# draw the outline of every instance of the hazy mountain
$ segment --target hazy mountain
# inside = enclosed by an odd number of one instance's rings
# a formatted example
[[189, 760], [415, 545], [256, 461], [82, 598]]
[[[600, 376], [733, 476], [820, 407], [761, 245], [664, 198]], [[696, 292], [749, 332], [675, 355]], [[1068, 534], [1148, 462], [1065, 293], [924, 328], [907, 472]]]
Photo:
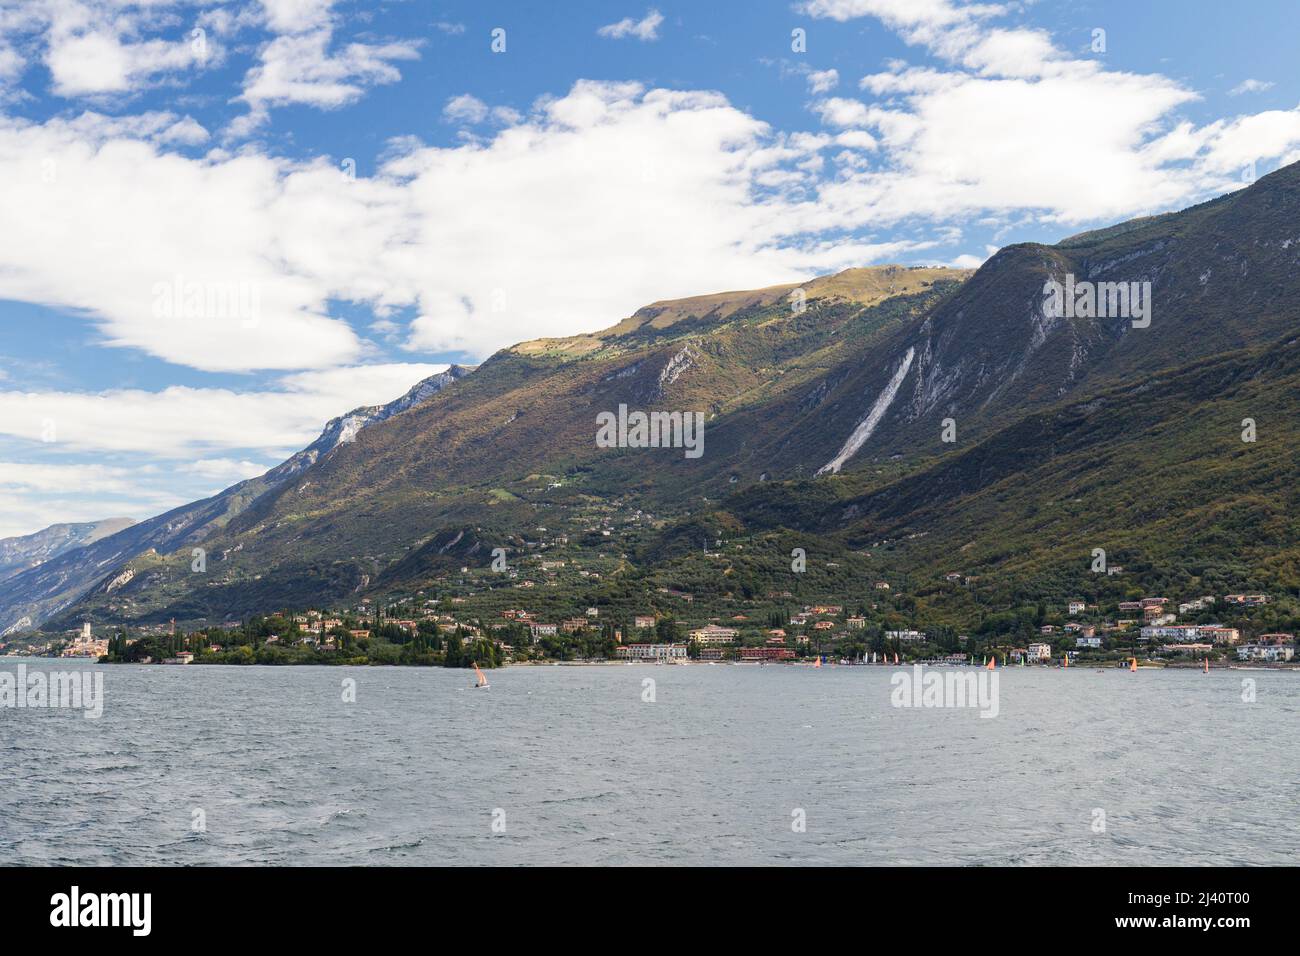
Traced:
[[0, 539], [0, 581], [50, 560], [70, 550], [92, 543], [117, 532], [133, 524], [132, 518], [116, 517], [92, 522], [55, 524], [29, 535]]

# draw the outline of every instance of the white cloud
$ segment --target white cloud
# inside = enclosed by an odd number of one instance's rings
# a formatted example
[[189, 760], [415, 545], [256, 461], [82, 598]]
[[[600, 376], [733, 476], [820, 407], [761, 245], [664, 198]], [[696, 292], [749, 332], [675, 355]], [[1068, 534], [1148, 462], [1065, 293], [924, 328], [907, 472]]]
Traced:
[[183, 460], [191, 466], [219, 452], [254, 451], [262, 459], [276, 460], [314, 441], [327, 420], [359, 406], [379, 404], [398, 398], [418, 381], [446, 368], [445, 364], [391, 363], [298, 373], [283, 378], [276, 389], [236, 391], [231, 389], [173, 386], [157, 391], [117, 389], [91, 393], [58, 391], [28, 392], [14, 390], [0, 391], [0, 434], [23, 444], [14, 446], [20, 454], [70, 455], [91, 452], [140, 453], [156, 459]]
[[650, 9], [644, 18], [638, 21], [629, 16], [615, 23], [600, 27], [597, 31], [598, 35], [606, 38], [619, 39], [630, 37], [634, 37], [644, 42], [652, 41], [658, 39], [658, 28], [663, 23], [664, 17], [655, 9]]
[[1230, 90], [1228, 95], [1235, 96], [1250, 93], [1262, 92], [1272, 88], [1275, 84], [1270, 81], [1263, 81], [1251, 78], [1245, 80]]
[[13, 46], [14, 39], [38, 52], [50, 72], [53, 93], [65, 97], [99, 96], [131, 93], [170, 78], [222, 63], [225, 47], [205, 37], [191, 36], [189, 29], [178, 29], [170, 11], [190, 7], [172, 0], [122, 0], [112, 3], [99, 3], [88, 0], [48, 0], [17, 5], [14, 9], [0, 11], [0, 83], [14, 79], [26, 65]]
[[158, 480], [157, 470], [148, 466], [127, 467], [95, 463], [83, 464], [41, 464], [0, 462], [0, 538], [29, 534], [55, 523], [89, 521], [122, 515], [138, 519], [163, 512], [191, 500], [152, 485]]
[[814, 94], [821, 94], [829, 91], [837, 86], [839, 81], [839, 72], [833, 68], [821, 71], [812, 71], [808, 73], [807, 78], [810, 92]]
[[239, 460], [228, 458], [209, 458], [179, 465], [178, 470], [207, 480], [216, 481], [227, 487], [237, 482], [261, 475], [274, 466], [245, 459]]
[[462, 349], [477, 354], [520, 339], [603, 328], [649, 301], [675, 295], [795, 280], [849, 259], [864, 262], [875, 252], [894, 255], [915, 245], [904, 241], [879, 248], [863, 242], [804, 244], [821, 227], [816, 207], [802, 201], [802, 190], [816, 175], [796, 168], [831, 142], [825, 137], [781, 137], [713, 92], [643, 91], [638, 85], [582, 82], [561, 99], [551, 101], [525, 123], [500, 132], [491, 142], [454, 149], [416, 149], [384, 171], [405, 178], [405, 202], [420, 224], [411, 249], [436, 250], [436, 264], [407, 273], [421, 304], [410, 344], [427, 349]]
[[60, 95], [70, 97], [88, 94], [125, 92], [138, 87], [142, 78], [162, 72], [183, 69], [201, 60], [188, 42], [153, 41], [146, 43], [124, 44], [111, 32], [88, 32], [53, 38], [45, 61], [54, 80], [54, 91]]
[[862, 79], [861, 88], [877, 97], [872, 103], [834, 97], [809, 104], [828, 126], [869, 130], [879, 145], [880, 160], [869, 166], [860, 159], [842, 164], [842, 179], [821, 189], [821, 206], [847, 228], [890, 224], [909, 219], [955, 220], [991, 212], [1027, 211], [1043, 220], [1073, 223], [1110, 220], [1171, 208], [1237, 185], [1234, 174], [1246, 163], [1285, 156], [1300, 143], [1300, 111], [1279, 112], [1198, 127], [1173, 120], [1177, 110], [1199, 98], [1195, 92], [1164, 76], [1106, 70], [1101, 60], [1077, 58], [1058, 49], [1044, 30], [990, 25], [1012, 8], [993, 5], [961, 5], [941, 0], [811, 0], [801, 7], [808, 14], [842, 20], [873, 15], [940, 61], [940, 66], [912, 67], [900, 61]]
[[[138, 348], [172, 362], [213, 370], [304, 367], [348, 363], [361, 354], [362, 344], [346, 323], [328, 316], [326, 302], [335, 283], [326, 278], [341, 255], [360, 266], [358, 257], [375, 253], [367, 228], [383, 227], [382, 245], [401, 231], [369, 210], [377, 189], [365, 181], [350, 182], [323, 162], [303, 167], [251, 154], [222, 159], [189, 160], [128, 134], [121, 124], [109, 121], [50, 121], [43, 125], [0, 119], [0, 207], [7, 211], [11, 227], [0, 231], [0, 296], [75, 310], [94, 317], [107, 344]], [[374, 271], [368, 280], [348, 266], [335, 291], [382, 300], [382, 276]], [[337, 225], [359, 227], [352, 235], [327, 231]]]
[[871, 120], [871, 114], [866, 105], [859, 101], [843, 98], [830, 98], [813, 103], [812, 107], [828, 125], [843, 127], [866, 126]]
[[260, 49], [259, 62], [246, 73], [241, 99], [249, 105], [249, 112], [228, 125], [227, 135], [234, 140], [249, 136], [268, 121], [270, 108], [292, 104], [303, 104], [323, 109], [335, 109], [358, 101], [369, 87], [397, 82], [402, 77], [395, 63], [418, 58], [421, 41], [413, 40], [373, 43], [363, 42], [335, 43], [334, 0], [261, 0], [267, 29], [277, 35]]
[[443, 115], [446, 120], [453, 122], [462, 122], [474, 125], [483, 123], [489, 119], [506, 126], [522, 120], [522, 114], [509, 107], [492, 107], [470, 94], [466, 93], [449, 98], [443, 110]]
[[447, 367], [443, 365], [391, 363], [298, 373], [283, 377], [274, 387], [240, 392], [229, 389], [172, 387], [156, 391], [116, 389], [93, 393], [0, 391], [0, 537], [31, 532], [58, 521], [87, 520], [123, 514], [140, 520], [214, 493], [237, 482], [261, 474], [315, 439], [327, 420], [360, 406], [381, 404], [399, 397], [418, 381]]
[[260, 64], [249, 71], [242, 98], [248, 102], [254, 115], [260, 116], [270, 107], [298, 103], [326, 109], [341, 107], [358, 100], [369, 86], [398, 82], [401, 74], [393, 62], [418, 58], [418, 44], [411, 42], [395, 42], [384, 44], [350, 43], [331, 53], [332, 32], [328, 27], [308, 32], [278, 36], [263, 49]]

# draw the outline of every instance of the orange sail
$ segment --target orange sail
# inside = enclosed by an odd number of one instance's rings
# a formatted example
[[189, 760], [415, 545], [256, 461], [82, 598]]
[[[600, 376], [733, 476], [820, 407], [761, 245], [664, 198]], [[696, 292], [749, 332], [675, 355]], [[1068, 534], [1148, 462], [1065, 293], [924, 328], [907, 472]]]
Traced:
[[986, 665], [988, 670], [994, 670], [996, 667], [996, 657], [994, 656], [989, 658], [987, 665]]
[[488, 681], [476, 662], [473, 664], [477, 677], [477, 687], [483, 687], [488, 686]]
[[1134, 656], [1130, 660], [1130, 666], [1129, 668], [1130, 672], [1137, 672], [1137, 660]]
[[1208, 666], [1208, 657], [1203, 658], [1203, 666], [1204, 664], [1203, 672], [1207, 674], [1209, 669]]
[[894, 664], [897, 665], [899, 664], [899, 656], [897, 652], [895, 652], [894, 657]]
[[1063, 658], [1063, 667], [1068, 668], [1069, 664], [1068, 652]]
[[813, 667], [820, 667], [822, 666], [820, 654], [814, 660]]

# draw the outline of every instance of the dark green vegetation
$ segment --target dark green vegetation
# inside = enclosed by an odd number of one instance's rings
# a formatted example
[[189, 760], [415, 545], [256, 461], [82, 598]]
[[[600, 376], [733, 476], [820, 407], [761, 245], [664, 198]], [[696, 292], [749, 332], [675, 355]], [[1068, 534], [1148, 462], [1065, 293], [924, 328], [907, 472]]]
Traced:
[[256, 616], [238, 626], [205, 629], [188, 633], [131, 635], [125, 630], [109, 639], [107, 661], [115, 663], [160, 663], [189, 652], [196, 664], [267, 665], [322, 664], [430, 666], [495, 668], [502, 664], [502, 652], [496, 643], [458, 628], [443, 633], [433, 621], [421, 621], [414, 630], [390, 623], [347, 616], [339, 624], [315, 636], [290, 617]]
[[[807, 311], [792, 310], [787, 287], [655, 304], [600, 335], [528, 343], [508, 349], [414, 407], [378, 422], [204, 531], [207, 572], [191, 572], [190, 541], [129, 560], [130, 580], [103, 580], [51, 626], [64, 628], [84, 618], [104, 623], [215, 622], [283, 608], [340, 607], [421, 596], [486, 620], [513, 606], [552, 621], [598, 607], [605, 621], [653, 611], [692, 623], [740, 614], [755, 622], [809, 603], [832, 602], [870, 617], [861, 644], [892, 628], [1024, 638], [1075, 597], [1105, 606], [1152, 593], [1183, 601], [1204, 594], [1267, 592], [1274, 602], [1245, 621], [1249, 631], [1293, 628], [1300, 573], [1296, 503], [1300, 369], [1300, 167], [1292, 165], [1235, 194], [1184, 211], [1074, 237], [1055, 246], [1019, 245], [1002, 250], [970, 278], [952, 270], [862, 269], [805, 284]], [[634, 409], [701, 410], [707, 415], [703, 457], [691, 461], [678, 449], [597, 449], [595, 416], [622, 403]], [[1056, 318], [1043, 310], [1043, 283], [1068, 273], [1083, 281], [1152, 283], [1151, 327], [1135, 329], [1127, 318]], [[839, 475], [815, 477], [865, 416], [910, 349], [914, 359], [876, 429]], [[505, 548], [517, 576], [491, 572], [492, 549]], [[1122, 574], [1092, 573], [1095, 548]], [[807, 572], [791, 572], [791, 550], [807, 551]], [[957, 442], [940, 441], [945, 418], [955, 421]], [[1255, 422], [1256, 441], [1242, 441], [1245, 418]]]

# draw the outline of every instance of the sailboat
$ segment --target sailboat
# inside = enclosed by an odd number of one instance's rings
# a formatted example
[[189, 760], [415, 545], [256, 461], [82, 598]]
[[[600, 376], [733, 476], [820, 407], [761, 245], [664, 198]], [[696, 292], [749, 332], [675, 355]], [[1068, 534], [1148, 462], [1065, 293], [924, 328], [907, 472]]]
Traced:
[[822, 666], [821, 656], [819, 655], [814, 658], [813, 667], [818, 668]]
[[1129, 668], [1130, 672], [1136, 673], [1137, 669], [1137, 661], [1136, 657], [1130, 657], [1130, 664]]
[[478, 689], [485, 689], [491, 687], [484, 674], [475, 661], [473, 665], [477, 678], [477, 682], [474, 686]]
[[1063, 667], [1068, 669], [1069, 665], [1069, 658], [1067, 653], [1063, 658]]
[[899, 656], [897, 652], [895, 652], [894, 655], [894, 664], [896, 667], [899, 663]]
[[1208, 674], [1209, 670], [1208, 665], [1208, 656], [1203, 659], [1203, 673]]
[[989, 658], [986, 668], [989, 670], [996, 670], [996, 657], [994, 656]]

